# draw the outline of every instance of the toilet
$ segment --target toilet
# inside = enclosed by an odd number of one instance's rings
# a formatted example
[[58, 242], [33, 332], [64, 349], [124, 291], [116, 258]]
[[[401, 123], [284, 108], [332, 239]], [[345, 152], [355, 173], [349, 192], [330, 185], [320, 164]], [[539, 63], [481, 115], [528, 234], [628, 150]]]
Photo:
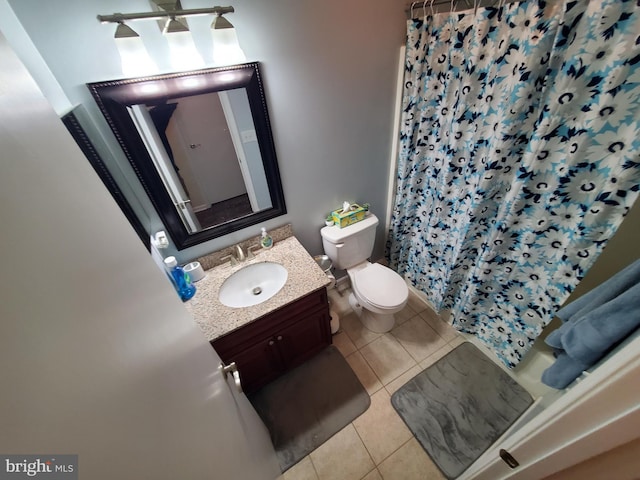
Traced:
[[339, 269], [346, 270], [350, 279], [353, 292], [349, 299], [351, 305], [365, 327], [374, 332], [382, 333], [390, 331], [395, 324], [394, 314], [401, 310], [406, 304], [408, 299], [408, 288], [402, 277], [392, 270], [382, 265], [368, 261], [373, 249], [378, 218], [371, 213], [366, 218], [347, 227], [329, 226], [321, 228], [321, 233], [325, 254], [332, 260], [333, 266]]

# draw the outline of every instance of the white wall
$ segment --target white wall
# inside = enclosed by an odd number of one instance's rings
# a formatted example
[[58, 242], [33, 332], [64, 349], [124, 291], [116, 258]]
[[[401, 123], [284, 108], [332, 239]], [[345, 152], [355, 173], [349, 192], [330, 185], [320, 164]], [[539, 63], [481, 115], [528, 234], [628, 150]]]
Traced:
[[[290, 0], [267, 2], [260, 0], [228, 1], [237, 11], [228, 18], [236, 27], [240, 41], [249, 61], [261, 61], [269, 110], [288, 211], [288, 215], [266, 222], [267, 229], [290, 221], [303, 245], [313, 254], [322, 252], [319, 231], [326, 213], [346, 200], [370, 203], [373, 212], [383, 215], [385, 207], [395, 78], [399, 51], [405, 36], [405, 3], [394, 0], [368, 0], [305, 2]], [[85, 105], [107, 141], [111, 152], [110, 165], [124, 173], [149, 216], [148, 229], [162, 228], [157, 217], [143, 197], [134, 175], [92, 100], [84, 83], [121, 77], [119, 59], [112, 37], [115, 26], [98, 24], [95, 15], [119, 12], [146, 11], [150, 7], [146, 0], [10, 0], [10, 4], [44, 60], [72, 103]], [[160, 68], [168, 72], [166, 44], [154, 22], [137, 22], [136, 27], [154, 57], [161, 60]], [[259, 225], [181, 252], [178, 259], [185, 260], [231, 244], [259, 233]], [[200, 17], [189, 20], [192, 28], [197, 27], [196, 42], [207, 63], [212, 62], [207, 28], [211, 18]], [[379, 228], [374, 258], [381, 256], [384, 248], [384, 232]], [[182, 0], [185, 9], [211, 5], [206, 0]]]
[[636, 201], [618, 229], [605, 248], [565, 303], [568, 304], [605, 281], [640, 257], [640, 201]]
[[[622, 223], [603, 251], [568, 298], [563, 305], [567, 305], [599, 285], [632, 263], [640, 257], [640, 201], [636, 201], [624, 219]], [[542, 333], [536, 340], [534, 346], [519, 366], [528, 361], [539, 352], [547, 352], [550, 356], [552, 349], [543, 342], [550, 333], [560, 327], [562, 322], [555, 317], [545, 328]]]

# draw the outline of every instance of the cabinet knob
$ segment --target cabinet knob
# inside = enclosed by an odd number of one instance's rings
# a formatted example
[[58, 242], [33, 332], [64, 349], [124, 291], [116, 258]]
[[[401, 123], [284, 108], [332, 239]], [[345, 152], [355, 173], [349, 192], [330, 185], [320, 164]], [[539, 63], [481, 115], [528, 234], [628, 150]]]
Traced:
[[277, 338], [278, 341], [281, 341], [283, 338], [280, 334]]
[[275, 343], [275, 341], [274, 340], [270, 340], [268, 343], [269, 346], [273, 346]]

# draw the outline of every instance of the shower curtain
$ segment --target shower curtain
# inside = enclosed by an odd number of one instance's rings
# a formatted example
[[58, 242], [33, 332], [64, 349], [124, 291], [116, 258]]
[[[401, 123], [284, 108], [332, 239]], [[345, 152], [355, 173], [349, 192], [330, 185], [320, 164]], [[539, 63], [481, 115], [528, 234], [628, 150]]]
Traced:
[[477, 335], [509, 368], [515, 366], [604, 248], [638, 195], [640, 175], [640, 8], [639, 0], [538, 1], [507, 4], [501, 8], [484, 8], [409, 20], [396, 193], [387, 249], [390, 265], [410, 280], [457, 329]]

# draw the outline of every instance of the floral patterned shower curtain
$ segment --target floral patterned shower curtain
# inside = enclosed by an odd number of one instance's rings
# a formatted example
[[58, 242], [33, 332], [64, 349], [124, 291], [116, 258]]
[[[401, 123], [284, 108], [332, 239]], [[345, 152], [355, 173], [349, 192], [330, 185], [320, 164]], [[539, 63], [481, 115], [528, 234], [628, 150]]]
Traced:
[[449, 311], [452, 324], [460, 330], [477, 335], [509, 368], [516, 365], [603, 249], [638, 196], [640, 169], [640, 0], [538, 1], [507, 4], [503, 7], [434, 15], [409, 21], [396, 197], [388, 246], [389, 263], [427, 295], [438, 311]]

